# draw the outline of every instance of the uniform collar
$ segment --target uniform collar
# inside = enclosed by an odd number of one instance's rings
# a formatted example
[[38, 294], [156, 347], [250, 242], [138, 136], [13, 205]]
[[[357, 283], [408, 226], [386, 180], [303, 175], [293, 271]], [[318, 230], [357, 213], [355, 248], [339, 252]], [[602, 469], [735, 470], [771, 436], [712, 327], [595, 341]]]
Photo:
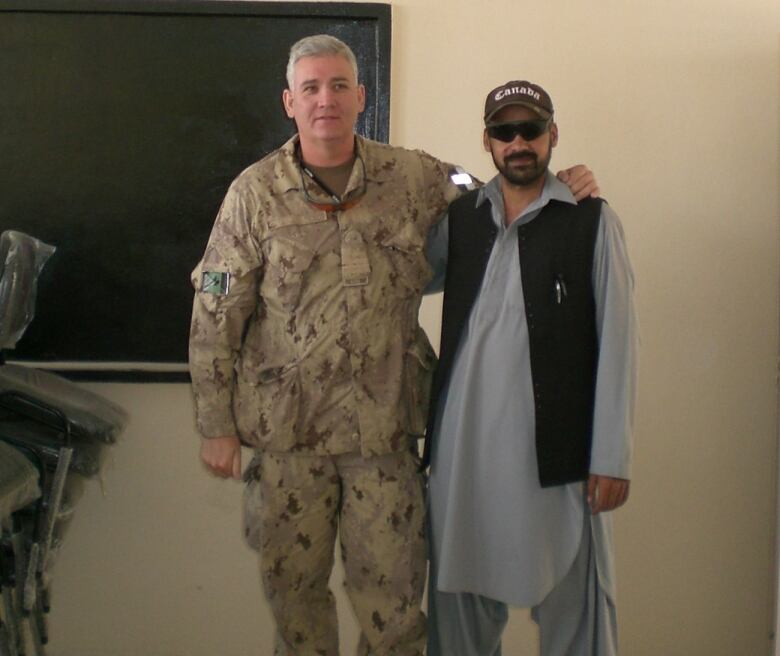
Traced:
[[[383, 182], [389, 178], [392, 169], [387, 167], [386, 163], [381, 156], [381, 149], [369, 147], [373, 143], [359, 135], [355, 135], [356, 154], [363, 161], [364, 167], [358, 161], [354, 167], [347, 186], [347, 196], [352, 191], [362, 188], [366, 182]], [[283, 193], [289, 191], [301, 191], [302, 179], [301, 172], [297, 159], [297, 149], [300, 137], [296, 134], [281, 146], [274, 168], [274, 186], [277, 191]]]

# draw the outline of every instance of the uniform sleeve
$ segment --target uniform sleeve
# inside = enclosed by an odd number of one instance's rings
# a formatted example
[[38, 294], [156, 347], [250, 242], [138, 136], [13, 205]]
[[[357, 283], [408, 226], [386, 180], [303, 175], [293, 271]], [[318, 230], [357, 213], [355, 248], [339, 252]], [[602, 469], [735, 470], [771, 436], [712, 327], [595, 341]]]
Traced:
[[[443, 162], [423, 152], [421, 156], [424, 177], [426, 209], [431, 218], [431, 226], [443, 217], [450, 203], [467, 191], [480, 184], [478, 180], [468, 175], [461, 167]], [[465, 176], [465, 180], [457, 176]]]
[[590, 472], [596, 474], [628, 479], [630, 475], [634, 407], [636, 391], [639, 340], [638, 325], [634, 300], [634, 278], [627, 251], [623, 231], [619, 219], [612, 209], [604, 202], [594, 254], [593, 279], [599, 352], [595, 398], [593, 440]]
[[233, 184], [223, 203], [216, 220], [203, 258], [192, 273], [191, 280], [195, 290], [189, 344], [189, 361], [193, 392], [197, 428], [204, 437], [217, 437], [237, 434], [232, 408], [235, 363], [241, 348], [246, 323], [256, 308], [257, 288], [262, 271], [262, 254], [251, 228], [256, 211], [252, 196]]

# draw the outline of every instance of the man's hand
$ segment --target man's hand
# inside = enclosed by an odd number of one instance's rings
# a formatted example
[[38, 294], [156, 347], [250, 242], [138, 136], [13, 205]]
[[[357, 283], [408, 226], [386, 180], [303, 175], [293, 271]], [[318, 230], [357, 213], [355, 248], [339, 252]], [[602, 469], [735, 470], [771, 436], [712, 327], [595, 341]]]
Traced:
[[557, 177], [567, 185], [577, 201], [579, 201], [589, 196], [594, 197], [598, 197], [600, 192], [597, 182], [592, 172], [584, 165], [577, 165], [566, 170], [558, 172]]
[[611, 477], [591, 474], [588, 481], [587, 488], [587, 501], [593, 515], [597, 514], [602, 511], [610, 511], [619, 507], [625, 503], [629, 494], [630, 481], [625, 479]]
[[201, 438], [200, 458], [211, 474], [224, 478], [241, 479], [241, 448], [239, 439], [235, 435], [213, 438]]

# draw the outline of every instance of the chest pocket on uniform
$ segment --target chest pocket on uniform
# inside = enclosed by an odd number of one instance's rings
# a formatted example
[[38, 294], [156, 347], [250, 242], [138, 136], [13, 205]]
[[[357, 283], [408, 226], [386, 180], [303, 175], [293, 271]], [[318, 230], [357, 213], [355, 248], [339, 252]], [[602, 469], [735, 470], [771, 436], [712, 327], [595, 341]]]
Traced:
[[272, 303], [275, 299], [283, 310], [290, 311], [295, 309], [300, 299], [302, 287], [308, 271], [311, 267], [315, 255], [315, 251], [302, 243], [279, 236], [274, 236], [269, 241], [267, 247], [267, 266], [261, 289], [261, 294], [267, 302]]
[[388, 259], [391, 268], [390, 285], [394, 287], [404, 295], [419, 295], [431, 276], [431, 270], [426, 259], [424, 249], [424, 240], [408, 223], [405, 228], [387, 238], [381, 243], [382, 249]]

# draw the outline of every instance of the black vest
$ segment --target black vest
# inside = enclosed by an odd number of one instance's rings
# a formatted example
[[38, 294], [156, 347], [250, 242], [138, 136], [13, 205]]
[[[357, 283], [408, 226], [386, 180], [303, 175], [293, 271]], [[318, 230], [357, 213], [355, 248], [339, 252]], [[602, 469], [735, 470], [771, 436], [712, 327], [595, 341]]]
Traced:
[[[598, 353], [592, 278], [593, 255], [600, 217], [601, 199], [586, 199], [577, 205], [551, 200], [530, 223], [518, 227], [518, 248], [528, 331], [535, 406], [535, 435], [540, 483], [546, 487], [587, 479], [589, 472], [596, 370]], [[424, 464], [428, 465], [439, 398], [448, 381], [459, 342], [481, 284], [497, 231], [491, 216], [491, 203], [487, 200], [476, 208], [477, 190], [454, 201], [449, 208], [449, 237], [447, 271], [445, 280], [440, 359], [434, 375], [426, 436]]]

